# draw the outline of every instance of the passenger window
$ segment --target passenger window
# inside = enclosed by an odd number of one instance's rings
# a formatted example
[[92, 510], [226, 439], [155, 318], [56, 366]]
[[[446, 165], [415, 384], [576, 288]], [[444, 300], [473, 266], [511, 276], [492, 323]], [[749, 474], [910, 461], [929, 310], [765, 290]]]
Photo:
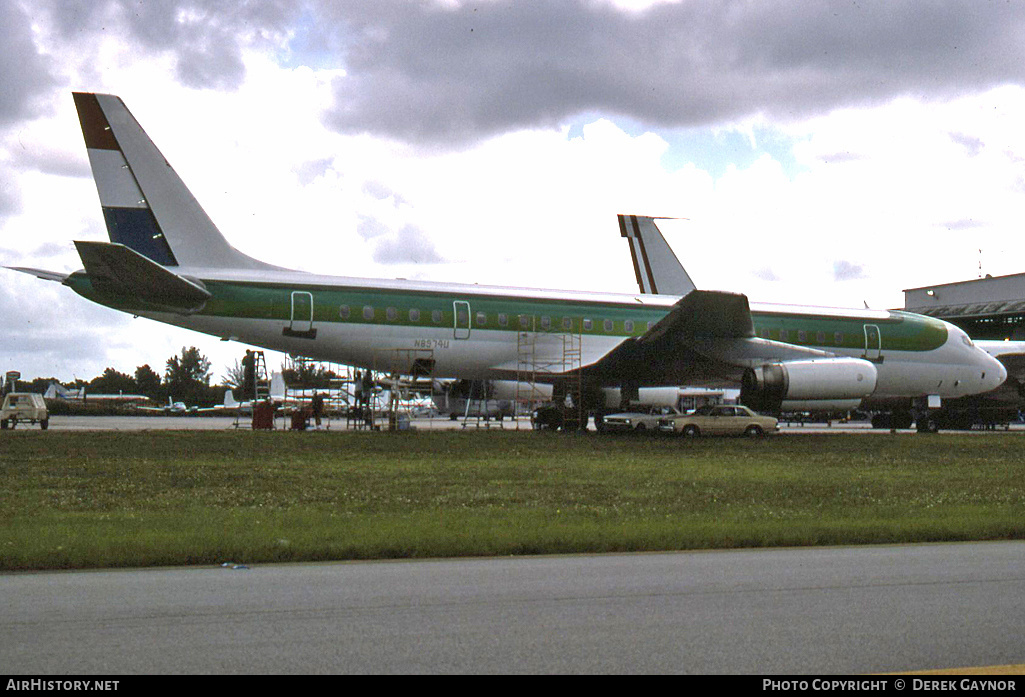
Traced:
[[374, 308], [371, 306], [364, 306], [363, 311], [363, 315], [364, 319], [369, 320], [374, 320]]
[[780, 341], [787, 341], [788, 339], [788, 331], [785, 329], [781, 329], [780, 332]]
[[634, 322], [631, 320], [626, 320], [624, 323], [624, 331], [629, 334], [632, 334], [634, 330]]
[[420, 318], [420, 311], [417, 309], [409, 309], [409, 320], [412, 322], [419, 322]]
[[818, 331], [816, 335], [816, 339], [817, 343], [821, 345], [825, 344], [825, 333], [822, 331]]
[[396, 320], [398, 314], [395, 308], [390, 307], [386, 309], [386, 314], [387, 320], [392, 322]]
[[591, 319], [584, 318], [583, 322], [583, 326], [584, 330], [589, 331], [593, 330], [592, 329], [593, 324]]
[[547, 316], [541, 316], [541, 324], [542, 330], [549, 330], [551, 327], [551, 318]]
[[564, 317], [562, 320], [562, 329], [568, 331], [572, 329], [572, 319], [569, 317]]
[[485, 326], [487, 323], [487, 317], [486, 313], [482, 312], [476, 312], [476, 321], [478, 326]]
[[347, 305], [341, 305], [339, 311], [339, 315], [341, 319], [345, 320], [349, 319], [350, 315], [350, 307]]
[[841, 332], [834, 332], [834, 343], [839, 346], [839, 345], [843, 345], [844, 341], [844, 334]]
[[501, 327], [506, 327], [508, 324], [508, 316], [501, 312], [498, 316], [498, 322]]
[[799, 330], [798, 333], [798, 341], [802, 343], [806, 343], [807, 341], [807, 332], [804, 330]]
[[432, 321], [436, 324], [440, 324], [443, 318], [443, 314], [441, 310], [432, 310]]
[[608, 319], [603, 321], [604, 332], [613, 332], [613, 321]]
[[519, 315], [519, 322], [520, 328], [525, 330], [530, 328], [531, 324], [531, 317], [524, 315]]

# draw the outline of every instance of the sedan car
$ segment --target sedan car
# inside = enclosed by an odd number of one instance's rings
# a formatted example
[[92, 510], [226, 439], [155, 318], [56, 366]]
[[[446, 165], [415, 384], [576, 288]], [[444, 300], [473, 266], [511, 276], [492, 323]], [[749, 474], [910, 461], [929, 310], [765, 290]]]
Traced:
[[660, 419], [657, 426], [660, 431], [684, 435], [690, 437], [696, 437], [700, 435], [746, 435], [750, 437], [759, 437], [778, 430], [777, 418], [759, 415], [744, 405], [705, 405], [685, 415]]
[[632, 411], [607, 415], [602, 418], [599, 430], [605, 431], [628, 432], [640, 432], [648, 430], [655, 431], [661, 420], [677, 416], [681, 416], [678, 410], [670, 406], [636, 406]]

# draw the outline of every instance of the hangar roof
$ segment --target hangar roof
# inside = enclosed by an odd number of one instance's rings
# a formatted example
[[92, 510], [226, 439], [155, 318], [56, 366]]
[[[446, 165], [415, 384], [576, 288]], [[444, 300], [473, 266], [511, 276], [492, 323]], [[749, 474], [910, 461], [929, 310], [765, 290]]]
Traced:
[[905, 290], [905, 309], [912, 312], [943, 318], [994, 316], [1025, 313], [1025, 273], [1005, 276], [985, 278], [946, 284], [940, 284]]

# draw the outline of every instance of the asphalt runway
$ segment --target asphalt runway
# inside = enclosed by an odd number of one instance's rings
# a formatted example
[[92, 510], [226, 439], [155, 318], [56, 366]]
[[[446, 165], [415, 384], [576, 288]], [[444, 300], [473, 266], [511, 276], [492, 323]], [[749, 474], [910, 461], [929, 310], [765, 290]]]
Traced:
[[0, 574], [0, 663], [8, 674], [503, 673], [855, 674], [1025, 664], [1021, 632], [1025, 616], [1025, 542], [980, 543], [387, 562], [153, 569], [147, 570]]
[[[251, 417], [247, 415], [239, 419], [237, 428], [235, 416], [61, 416], [55, 415], [50, 417], [49, 430], [64, 431], [86, 431], [90, 430], [109, 431], [176, 430], [251, 430]], [[445, 417], [431, 419], [416, 419], [411, 422], [414, 428], [422, 430], [445, 429], [464, 429], [462, 421], [452, 421]], [[509, 420], [487, 424], [482, 420], [479, 425], [475, 421], [465, 427], [470, 430], [491, 428], [513, 430], [517, 428], [517, 423]], [[323, 430], [346, 430], [346, 419], [323, 419]], [[275, 430], [289, 430], [290, 421], [280, 416], [274, 420]], [[519, 430], [531, 430], [529, 419], [520, 419]], [[38, 425], [21, 424], [17, 429], [40, 430]]]

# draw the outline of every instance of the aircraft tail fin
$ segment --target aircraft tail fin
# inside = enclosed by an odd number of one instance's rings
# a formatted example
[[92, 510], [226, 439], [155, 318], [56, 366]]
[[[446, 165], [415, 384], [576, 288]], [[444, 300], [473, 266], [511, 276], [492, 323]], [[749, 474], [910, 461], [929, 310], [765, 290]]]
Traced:
[[44, 393], [44, 399], [60, 399], [64, 400], [73, 399], [84, 393], [84, 388], [74, 391], [69, 390], [58, 383], [59, 382], [52, 381]]
[[243, 268], [272, 268], [232, 248], [120, 99], [112, 94], [73, 93], [110, 241], [125, 246], [163, 266]]
[[230, 388], [226, 390], [224, 395], [223, 406], [226, 408], [236, 408], [240, 406], [240, 404], [235, 398], [232, 390]]
[[270, 388], [270, 396], [272, 400], [284, 400], [286, 391], [286, 385], [282, 373], [276, 371], [272, 373]]
[[695, 285], [657, 227], [653, 217], [620, 214], [618, 217], [621, 235], [628, 239], [636, 277], [641, 294], [659, 294], [683, 296], [695, 289]]

